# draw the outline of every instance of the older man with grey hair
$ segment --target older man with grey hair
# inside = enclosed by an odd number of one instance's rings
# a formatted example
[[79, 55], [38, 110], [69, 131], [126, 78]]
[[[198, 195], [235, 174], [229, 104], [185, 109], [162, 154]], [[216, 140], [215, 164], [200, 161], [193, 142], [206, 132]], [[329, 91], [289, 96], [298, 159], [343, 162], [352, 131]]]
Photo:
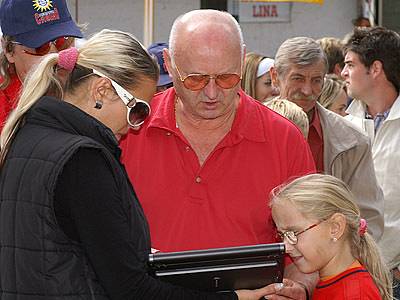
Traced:
[[383, 195], [376, 178], [372, 158], [370, 141], [368, 137], [348, 121], [338, 115], [323, 108], [317, 101], [323, 87], [324, 77], [327, 72], [327, 59], [320, 45], [313, 39], [306, 37], [295, 37], [287, 40], [281, 45], [276, 54], [274, 67], [271, 71], [272, 83], [280, 89], [280, 98], [285, 98], [297, 104], [307, 113], [310, 125], [308, 137], [308, 142], [314, 158], [318, 172], [332, 175], [346, 182], [356, 198], [361, 211], [362, 217], [368, 221], [368, 229], [375, 239], [379, 240], [383, 232]]

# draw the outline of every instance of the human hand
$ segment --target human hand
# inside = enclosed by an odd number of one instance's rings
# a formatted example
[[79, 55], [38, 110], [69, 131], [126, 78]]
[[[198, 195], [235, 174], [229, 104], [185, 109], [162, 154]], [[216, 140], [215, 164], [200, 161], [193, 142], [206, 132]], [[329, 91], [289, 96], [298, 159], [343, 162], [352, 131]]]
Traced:
[[279, 286], [275, 286], [275, 292], [264, 295], [264, 298], [270, 300], [286, 300], [290, 299], [297, 300], [307, 300], [307, 295], [305, 289], [305, 287], [299, 283], [295, 281], [288, 279], [285, 278], [281, 287], [279, 289]]
[[256, 300], [263, 299], [265, 296], [274, 294], [278, 291], [283, 288], [283, 283], [274, 283], [259, 289], [251, 290], [239, 290], [235, 291], [238, 296], [239, 300]]

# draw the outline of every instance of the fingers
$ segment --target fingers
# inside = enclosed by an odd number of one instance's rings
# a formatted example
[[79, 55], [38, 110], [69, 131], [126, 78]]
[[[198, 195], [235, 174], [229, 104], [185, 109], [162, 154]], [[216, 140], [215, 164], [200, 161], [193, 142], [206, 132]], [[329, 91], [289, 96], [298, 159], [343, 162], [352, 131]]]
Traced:
[[284, 286], [288, 287], [292, 287], [294, 285], [294, 281], [290, 280], [291, 279], [284, 278], [283, 281]]
[[272, 299], [271, 296], [276, 294], [278, 292], [283, 288], [284, 288], [284, 284], [282, 283], [273, 283], [275, 284], [271, 284], [263, 288], [258, 289], [257, 292], [260, 292], [260, 297], [264, 297], [264, 299]]
[[[283, 284], [284, 282], [283, 288], [276, 292], [277, 295], [284, 297], [285, 298], [276, 298], [277, 299], [306, 299], [306, 295], [304, 287], [299, 284], [298, 283], [291, 280], [285, 279], [284, 278]], [[271, 299], [275, 299], [275, 298], [271, 298]]]

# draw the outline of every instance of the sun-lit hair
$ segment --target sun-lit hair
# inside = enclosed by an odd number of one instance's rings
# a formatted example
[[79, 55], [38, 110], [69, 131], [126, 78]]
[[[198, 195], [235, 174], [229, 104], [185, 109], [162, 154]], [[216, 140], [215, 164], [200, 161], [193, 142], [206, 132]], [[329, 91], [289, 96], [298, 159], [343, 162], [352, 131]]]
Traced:
[[330, 107], [335, 101], [342, 90], [345, 90], [345, 82], [334, 75], [326, 75], [324, 81], [324, 85], [321, 92], [320, 96], [318, 98], [319, 103], [328, 110]]
[[307, 115], [303, 110], [303, 109], [294, 103], [288, 100], [284, 99], [274, 98], [274, 99], [264, 102], [264, 105], [290, 120], [300, 129], [306, 139], [307, 139], [308, 135], [309, 127], [309, 121]]
[[255, 99], [256, 95], [256, 88], [257, 72], [260, 62], [266, 57], [259, 54], [252, 52], [250, 52], [246, 54], [245, 59], [241, 84], [242, 89], [250, 96]]
[[322, 61], [326, 67], [324, 72], [327, 72], [328, 68], [328, 64], [326, 56], [319, 44], [313, 39], [308, 37], [296, 37], [285, 40], [278, 49], [275, 58], [274, 66], [276, 70], [279, 77], [283, 78], [293, 65], [302, 67], [309, 66]]
[[10, 64], [7, 59], [6, 55], [6, 51], [8, 53], [12, 53], [14, 50], [14, 43], [13, 45], [14, 38], [11, 38], [13, 37], [7, 35], [3, 35], [1, 38], [2, 47], [3, 51], [0, 52], [0, 74], [2, 78], [2, 82], [0, 84], [0, 89], [4, 89], [7, 88], [10, 83], [11, 79], [11, 75], [15, 73], [16, 72], [14, 64]]
[[326, 56], [328, 61], [328, 74], [333, 73], [334, 73], [334, 69], [336, 64], [337, 64], [342, 68], [344, 67], [344, 63], [343, 44], [341, 40], [337, 38], [331, 37], [325, 37], [318, 40], [317, 41], [320, 45]]
[[316, 174], [312, 174], [298, 178], [287, 184], [275, 188], [271, 193], [271, 207], [277, 202], [286, 201], [292, 204], [306, 217], [315, 219], [320, 221], [329, 219], [334, 213], [339, 213], [345, 216], [346, 220], [346, 226], [344, 238], [349, 242], [353, 257], [359, 261], [368, 271], [371, 275], [380, 293], [383, 300], [392, 300], [392, 283], [389, 271], [384, 262], [375, 241], [369, 233], [359, 235], [360, 220], [361, 216], [360, 211], [354, 200], [354, 197], [345, 183], [339, 179], [330, 175]]
[[24, 88], [17, 106], [9, 116], [7, 121], [3, 129], [0, 139], [0, 167], [2, 166], [11, 143], [15, 135], [22, 123], [26, 113], [42, 96], [47, 95], [55, 96], [61, 99], [66, 92], [72, 92], [79, 86], [87, 83], [90, 76], [94, 68], [117, 82], [122, 86], [128, 88], [138, 87], [144, 79], [150, 79], [157, 83], [159, 71], [158, 65], [149, 54], [142, 44], [132, 35], [125, 32], [105, 29], [92, 36], [79, 50], [79, 54], [75, 68], [68, 76], [66, 84], [62, 84], [59, 77], [63, 70], [58, 70], [57, 65], [59, 57], [59, 53], [54, 53], [46, 55], [36, 68], [29, 73], [24, 83]]

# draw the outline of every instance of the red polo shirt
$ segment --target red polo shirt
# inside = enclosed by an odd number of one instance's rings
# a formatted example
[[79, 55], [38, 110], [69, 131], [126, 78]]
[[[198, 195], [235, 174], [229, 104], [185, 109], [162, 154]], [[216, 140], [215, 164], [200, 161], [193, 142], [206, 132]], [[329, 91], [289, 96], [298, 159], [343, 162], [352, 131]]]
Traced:
[[363, 266], [351, 268], [327, 280], [319, 282], [314, 291], [312, 300], [330, 300], [357, 299], [364, 300], [371, 299], [377, 300], [382, 299], [378, 289], [373, 280], [370, 274]]
[[324, 146], [323, 138], [323, 134], [319, 116], [317, 108], [314, 108], [314, 113], [312, 122], [310, 124], [308, 137], [308, 141], [314, 160], [316, 167], [318, 173], [324, 173], [324, 167], [323, 144]]
[[[0, 90], [0, 134], [7, 118], [11, 110], [16, 107], [17, 103], [17, 99], [20, 91], [21, 89], [21, 83], [17, 76], [13, 76], [12, 75], [10, 84], [3, 90]], [[2, 77], [1, 79], [0, 77], [0, 82], [3, 81]]]
[[163, 93], [156, 95], [152, 102], [152, 115], [139, 132], [132, 132], [122, 141], [123, 161], [143, 207], [150, 226], [152, 247], [165, 252], [276, 242], [276, 235], [268, 203], [271, 189], [293, 177], [315, 171], [314, 163], [308, 146], [300, 131], [293, 124], [240, 91], [240, 103], [231, 130], [215, 148], [201, 167], [197, 156], [176, 125], [174, 110], [175, 92], [172, 88]]

